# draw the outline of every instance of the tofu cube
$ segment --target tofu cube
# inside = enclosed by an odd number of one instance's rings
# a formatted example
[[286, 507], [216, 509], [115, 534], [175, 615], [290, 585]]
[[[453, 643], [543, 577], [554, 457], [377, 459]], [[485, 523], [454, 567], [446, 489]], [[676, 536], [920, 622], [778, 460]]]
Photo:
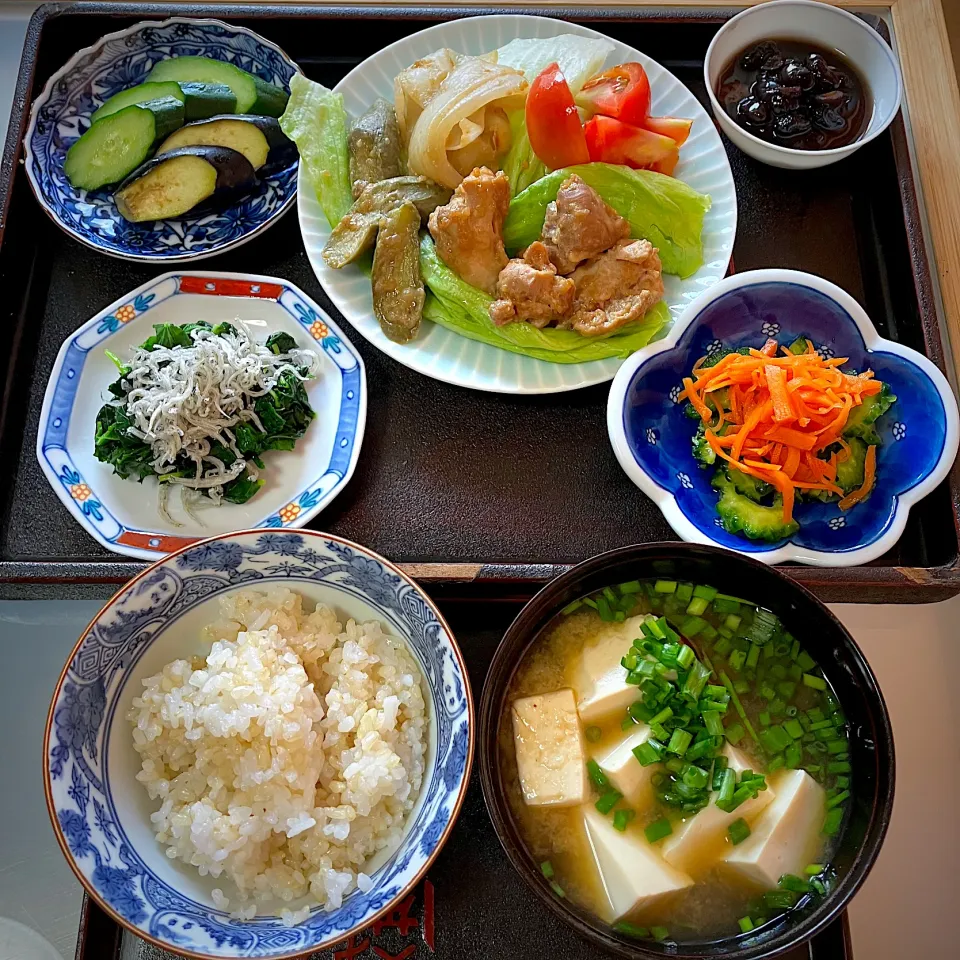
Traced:
[[751, 826], [751, 835], [738, 845], [731, 848], [724, 858], [726, 864], [752, 883], [767, 889], [776, 887], [781, 876], [787, 873], [800, 875], [807, 864], [817, 856], [820, 830], [824, 817], [825, 791], [805, 770], [787, 770], [776, 781], [776, 797]]
[[650, 617], [644, 615], [627, 619], [623, 624], [606, 624], [597, 641], [583, 648], [581, 658], [572, 678], [572, 684], [577, 694], [577, 708], [584, 723], [591, 724], [601, 721], [613, 713], [625, 711], [639, 696], [637, 687], [626, 682], [626, 671], [620, 661], [628, 652], [634, 639], [642, 635], [640, 624]]
[[570, 688], [555, 692], [518, 699], [513, 703], [512, 713], [518, 770], [524, 799], [528, 805], [572, 806], [585, 802], [589, 795], [584, 744], [577, 713], [575, 696]]
[[629, 730], [617, 744], [605, 752], [596, 756], [596, 761], [611, 783], [640, 814], [653, 802], [653, 793], [650, 779], [659, 768], [658, 764], [642, 766], [633, 753], [633, 749], [648, 740], [651, 735], [650, 727], [645, 724], [639, 724]]
[[[728, 845], [726, 833], [728, 826], [737, 819], [743, 818], [749, 822], [754, 818], [775, 799], [775, 790], [768, 784], [767, 789], [760, 792], [756, 798], [748, 799], [731, 812], [725, 812], [715, 805], [716, 794], [711, 795], [709, 804], [688, 820], [663, 842], [662, 852], [663, 858], [679, 869], [696, 874], [706, 871], [723, 857]], [[723, 754], [727, 757], [729, 766], [739, 775], [745, 769], [752, 768], [752, 764], [746, 756], [727, 742]]]
[[642, 830], [632, 828], [623, 833], [614, 828], [611, 817], [600, 814], [592, 804], [585, 804], [582, 809], [586, 834], [604, 894], [603, 919], [612, 922], [634, 911], [648, 906], [658, 899], [672, 895], [692, 885], [693, 881], [688, 875], [666, 863], [655, 848], [646, 839]]

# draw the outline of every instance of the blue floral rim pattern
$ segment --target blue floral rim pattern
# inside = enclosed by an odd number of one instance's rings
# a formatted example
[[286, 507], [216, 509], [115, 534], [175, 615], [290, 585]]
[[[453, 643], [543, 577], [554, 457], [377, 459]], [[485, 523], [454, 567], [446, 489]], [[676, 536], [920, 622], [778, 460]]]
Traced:
[[177, 18], [161, 22], [144, 22], [105, 37], [79, 53], [52, 77], [33, 105], [25, 141], [25, 165], [31, 187], [44, 209], [66, 232], [100, 252], [127, 259], [169, 263], [200, 259], [239, 245], [259, 233], [290, 207], [296, 195], [298, 158], [269, 163], [258, 172], [258, 183], [225, 207], [208, 206], [174, 220], [137, 224], [126, 222], [118, 212], [109, 187], [90, 192], [71, 186], [64, 173], [66, 149], [89, 127], [89, 117], [108, 97], [142, 82], [156, 63], [171, 56], [198, 55], [228, 62], [285, 88], [298, 68], [278, 48], [251, 31], [214, 20]]
[[96, 539], [113, 550], [151, 559], [194, 542], [195, 537], [188, 538], [122, 524], [94, 489], [95, 484], [83, 475], [72, 456], [69, 437], [71, 420], [84, 364], [91, 351], [101, 347], [126, 324], [179, 294], [203, 292], [212, 295], [245, 295], [274, 300], [304, 329], [330, 359], [342, 377], [340, 405], [333, 448], [328, 463], [318, 464], [316, 477], [280, 509], [257, 522], [253, 527], [278, 528], [303, 525], [334, 497], [348, 480], [356, 463], [365, 422], [366, 382], [361, 357], [324, 312], [298, 289], [282, 280], [266, 277], [259, 284], [237, 275], [167, 274], [133, 292], [122, 302], [113, 306], [104, 318], [96, 317], [74, 333], [62, 346], [48, 386], [38, 432], [37, 451], [39, 462], [57, 494], [76, 519]]
[[[942, 373], [921, 354], [879, 337], [860, 306], [841, 290], [821, 279], [788, 271], [770, 270], [730, 277], [691, 306], [679, 329], [662, 343], [641, 351], [620, 370], [609, 399], [608, 426], [616, 454], [628, 475], [658, 503], [674, 530], [687, 540], [713, 543], [773, 562], [788, 560], [828, 564], [863, 563], [889, 550], [902, 533], [910, 505], [943, 480], [957, 455], [957, 405]], [[791, 538], [774, 543], [753, 540], [725, 531], [716, 510], [718, 495], [710, 483], [715, 468], [703, 468], [690, 452], [697, 423], [686, 414], [681, 382], [698, 358], [723, 348], [758, 347], [770, 336], [786, 346], [800, 335], [810, 338], [824, 357], [848, 356], [847, 370], [872, 369], [878, 378], [888, 384], [898, 400], [877, 425], [880, 438], [876, 485], [869, 498], [845, 513], [835, 503], [803, 502], [794, 511], [801, 528]]]
[[[116, 595], [86, 631], [65, 668], [54, 697], [45, 738], [44, 774], [50, 811], [61, 845], [88, 891], [126, 926], [165, 948], [195, 956], [279, 958], [319, 949], [370, 923], [420, 879], [454, 820], [466, 791], [473, 739], [469, 682], [456, 644], [420, 589], [380, 558], [356, 545], [317, 533], [251, 531], [199, 543], [152, 566]], [[411, 814], [401, 846], [372, 876], [373, 888], [366, 893], [354, 890], [337, 911], [314, 910], [304, 923], [290, 927], [275, 915], [245, 922], [187, 895], [160, 877], [150, 863], [165, 860], [161, 846], [152, 840], [149, 849], [136, 849], [114, 799], [116, 791], [138, 790], [138, 785], [112, 783], [108, 761], [111, 731], [128, 736], [124, 714], [141, 657], [154, 641], [196, 607], [240, 586], [286, 585], [296, 589], [296, 581], [324, 585], [337, 605], [336, 594], [355, 598], [372, 607], [411, 648], [423, 672], [436, 733], [433, 763], [426, 769], [418, 806]]]

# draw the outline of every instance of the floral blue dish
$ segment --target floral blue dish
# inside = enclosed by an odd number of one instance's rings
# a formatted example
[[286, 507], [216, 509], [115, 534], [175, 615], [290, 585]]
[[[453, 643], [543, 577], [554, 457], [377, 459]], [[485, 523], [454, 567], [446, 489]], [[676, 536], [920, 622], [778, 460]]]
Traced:
[[[36, 446], [38, 461], [53, 490], [76, 521], [107, 550], [150, 561], [201, 539], [242, 529], [301, 527], [329, 504], [348, 483], [357, 464], [365, 426], [367, 389], [364, 365], [358, 352], [326, 313], [300, 289], [282, 279], [249, 274], [208, 272], [167, 273], [130, 292], [83, 324], [62, 344], [44, 395]], [[154, 324], [198, 321], [242, 323], [259, 340], [282, 330], [292, 335], [300, 347], [317, 353], [319, 372], [305, 387], [316, 417], [294, 450], [270, 453], [264, 488], [244, 504], [224, 503], [196, 518], [174, 506], [167, 518], [158, 513], [156, 480], [151, 477], [141, 483], [121, 477], [94, 455], [95, 419], [117, 370], [105, 351], [124, 357], [151, 334]]]
[[112, 95], [143, 82], [155, 63], [170, 56], [198, 55], [226, 61], [285, 88], [298, 68], [281, 50], [252, 31], [215, 20], [175, 18], [160, 22], [141, 22], [125, 30], [108, 35], [78, 53], [51, 77], [33, 105], [24, 142], [26, 171], [30, 185], [42, 207], [63, 230], [97, 251], [130, 260], [171, 263], [200, 259], [240, 245], [264, 230], [289, 208], [296, 196], [298, 157], [269, 163], [259, 171], [259, 181], [226, 208], [199, 209], [179, 219], [135, 224], [120, 217], [109, 187], [89, 192], [71, 186], [64, 173], [65, 151], [89, 126], [90, 115]]
[[[772, 563], [795, 561], [818, 565], [845, 566], [869, 562], [890, 549], [902, 534], [911, 506], [932, 491], [947, 475], [956, 458], [960, 433], [956, 400], [945, 377], [933, 363], [915, 351], [880, 337], [863, 309], [847, 292], [817, 276], [786, 270], [758, 270], [729, 277], [692, 302], [668, 338], [637, 352], [619, 370], [609, 394], [607, 417], [609, 435], [618, 460], [630, 479], [655, 501], [676, 533], [686, 541], [718, 544]], [[721, 347], [761, 346], [768, 336], [787, 344], [802, 335], [809, 337], [826, 355], [849, 357], [848, 370], [873, 369], [877, 378], [889, 384], [898, 401], [877, 423], [882, 443], [878, 449], [876, 485], [868, 499], [843, 513], [836, 503], [803, 502], [794, 510], [801, 529], [788, 540], [772, 543], [750, 540], [723, 530], [716, 509], [718, 494], [711, 487], [712, 470], [701, 469], [690, 450], [697, 423], [685, 413], [681, 381], [697, 359]]]
[[[371, 924], [412, 889], [428, 868], [451, 830], [467, 790], [474, 744], [471, 691], [465, 665], [450, 630], [428, 597], [395, 566], [363, 547], [316, 531], [246, 531], [193, 544], [147, 568], [116, 594], [85, 630], [62, 672], [51, 703], [44, 740], [44, 779], [47, 805], [62, 852], [91, 897], [126, 928], [161, 948], [195, 957], [283, 958], [320, 950]], [[372, 889], [350, 893], [338, 910], [315, 908], [305, 921], [290, 927], [266, 910], [252, 921], [239, 921], [215, 906], [210, 892], [214, 882], [182, 864], [168, 860], [150, 827], [151, 804], [134, 775], [139, 768], [126, 711], [143, 678], [174, 657], [190, 655], [192, 634], [216, 617], [216, 597], [242, 587], [257, 589], [281, 584], [357, 620], [379, 619], [391, 635], [404, 640], [420, 665], [431, 722], [426, 767], [417, 805], [409, 813], [400, 847], [370, 869]]]

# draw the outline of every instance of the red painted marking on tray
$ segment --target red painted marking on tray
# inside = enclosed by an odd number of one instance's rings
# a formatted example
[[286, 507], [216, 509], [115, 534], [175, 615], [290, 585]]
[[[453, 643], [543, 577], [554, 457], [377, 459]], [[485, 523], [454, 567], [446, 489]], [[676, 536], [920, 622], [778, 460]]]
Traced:
[[393, 928], [398, 929], [400, 935], [406, 937], [411, 931], [419, 926], [419, 922], [416, 917], [411, 917], [410, 913], [414, 902], [414, 894], [409, 894], [397, 908], [390, 912], [382, 919], [375, 922], [373, 926], [374, 935], [379, 936], [383, 930]]
[[208, 277], [182, 276], [180, 280], [180, 292], [187, 293], [220, 296], [230, 296], [249, 297], [273, 300], [278, 300], [282, 294], [283, 288], [278, 284], [241, 280]]
[[370, 939], [366, 938], [358, 943], [359, 935], [354, 934], [347, 939], [345, 948], [334, 952], [334, 960], [353, 960], [367, 950], [370, 944]]
[[383, 960], [406, 960], [414, 954], [416, 950], [416, 944], [410, 944], [397, 954], [392, 954], [382, 948], [375, 946], [373, 948], [374, 953]]
[[199, 538], [189, 538], [155, 534], [148, 534], [131, 531], [125, 531], [116, 541], [121, 544], [162, 553], [168, 553], [198, 542]]
[[431, 952], [434, 952], [434, 937], [435, 933], [434, 918], [434, 886], [429, 880], [425, 880], [424, 887], [424, 912], [423, 935], [424, 940]]

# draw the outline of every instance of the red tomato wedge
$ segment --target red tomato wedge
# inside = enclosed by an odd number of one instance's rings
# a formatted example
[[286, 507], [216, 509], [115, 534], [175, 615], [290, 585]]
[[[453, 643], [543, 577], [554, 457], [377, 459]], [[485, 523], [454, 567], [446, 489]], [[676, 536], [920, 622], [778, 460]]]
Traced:
[[595, 113], [614, 118], [636, 126], [641, 126], [649, 111], [651, 99], [650, 85], [644, 67], [636, 62], [628, 62], [611, 68], [587, 81], [577, 97], [580, 104]]
[[627, 165], [634, 168], [649, 169], [671, 175], [680, 157], [677, 143], [672, 139], [642, 128], [630, 125], [609, 117], [596, 115], [584, 125], [584, 132], [591, 161]]
[[669, 137], [675, 141], [678, 147], [683, 145], [689, 136], [693, 121], [689, 119], [670, 117], [653, 117], [647, 116], [641, 125], [645, 129], [663, 136]]
[[577, 109], [569, 87], [556, 62], [547, 66], [535, 79], [529, 89], [526, 101], [525, 116], [527, 132], [533, 152], [547, 167], [554, 169], [589, 162], [590, 157]]

